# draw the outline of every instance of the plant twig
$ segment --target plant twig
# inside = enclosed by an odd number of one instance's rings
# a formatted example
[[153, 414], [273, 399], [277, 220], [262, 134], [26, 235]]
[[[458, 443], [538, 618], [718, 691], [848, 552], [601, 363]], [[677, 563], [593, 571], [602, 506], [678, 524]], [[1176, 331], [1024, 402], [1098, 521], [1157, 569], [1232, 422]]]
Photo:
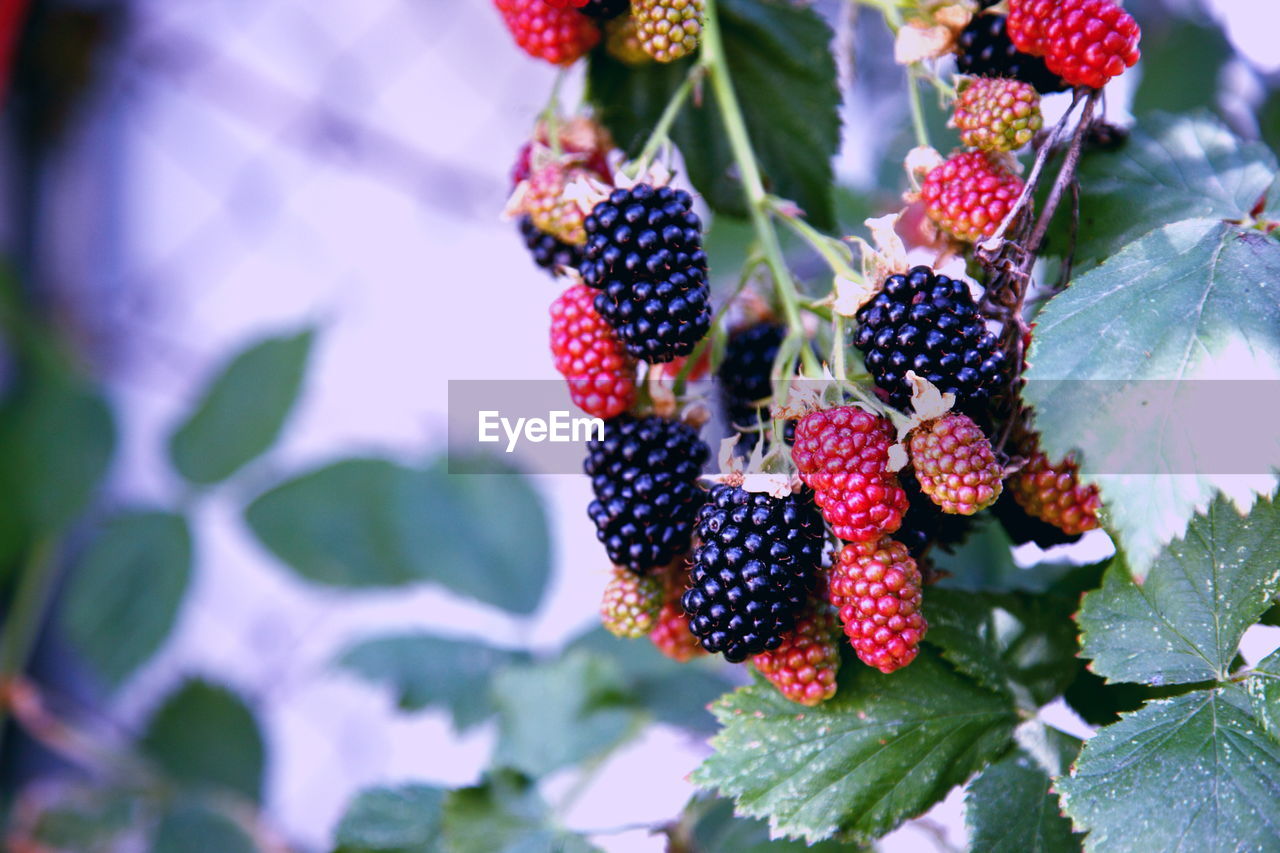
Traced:
[[1063, 164], [1053, 185], [1032, 235], [1023, 246], [1029, 257], [1033, 257], [1040, 247], [1046, 233], [1067, 186], [1075, 181], [1075, 175], [1083, 149], [1083, 143], [1091, 123], [1099, 92], [1095, 90], [1088, 95], [1079, 121], [1074, 132]]

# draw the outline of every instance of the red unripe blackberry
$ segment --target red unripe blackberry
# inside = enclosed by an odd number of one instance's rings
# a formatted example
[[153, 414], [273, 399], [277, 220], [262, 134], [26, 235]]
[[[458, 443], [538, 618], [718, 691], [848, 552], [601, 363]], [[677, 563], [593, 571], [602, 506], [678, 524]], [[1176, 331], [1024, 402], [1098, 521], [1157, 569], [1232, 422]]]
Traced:
[[922, 491], [947, 514], [972, 515], [994, 503], [1002, 491], [1003, 468], [996, 460], [991, 444], [981, 429], [965, 414], [949, 413], [916, 428], [911, 434], [908, 445], [912, 466]]
[[1015, 204], [1023, 188], [1023, 181], [986, 151], [973, 151], [954, 154], [927, 174], [922, 184], [920, 194], [930, 218], [944, 231], [959, 240], [975, 243], [992, 235]]
[[1051, 19], [1055, 16], [1060, 0], [1009, 0], [1006, 27], [1009, 39], [1018, 51], [1036, 56], [1044, 56], [1047, 52], [1046, 28]]
[[554, 276], [558, 268], [576, 268], [581, 258], [579, 247], [562, 242], [552, 235], [542, 231], [535, 226], [528, 215], [519, 218], [519, 229], [525, 244], [537, 266], [547, 270]]
[[959, 36], [957, 42], [957, 69], [959, 73], [976, 76], [1013, 78], [1029, 84], [1042, 94], [1062, 91], [1071, 87], [1048, 69], [1042, 58], [1018, 51], [1008, 36], [1005, 15], [979, 14], [974, 16]]
[[597, 311], [615, 328], [633, 356], [655, 364], [689, 354], [710, 328], [711, 316], [705, 252], [702, 248], [701, 220], [692, 210], [692, 197], [684, 190], [640, 184], [627, 189], [618, 189], [594, 207], [584, 223], [587, 240], [580, 269], [587, 284], [603, 291], [596, 298]]
[[905, 376], [909, 370], [933, 383], [941, 392], [956, 394], [956, 410], [975, 414], [993, 391], [1001, 386], [1005, 377], [1005, 357], [965, 283], [917, 265], [907, 273], [888, 276], [880, 292], [857, 312], [858, 327], [853, 344], [864, 353], [866, 368], [892, 405], [905, 411], [911, 399], [911, 386]]
[[521, 210], [530, 217], [536, 228], [568, 244], [580, 246], [586, 241], [586, 233], [583, 227], [584, 215], [580, 206], [566, 195], [566, 190], [576, 179], [587, 174], [586, 170], [572, 167], [567, 168], [560, 163], [550, 163], [535, 171], [529, 176], [521, 202]]
[[664, 579], [659, 576], [641, 576], [625, 568], [615, 567], [611, 578], [604, 591], [600, 610], [603, 626], [615, 636], [632, 639], [642, 637], [654, 630], [665, 596]]
[[1029, 515], [1051, 524], [1068, 534], [1079, 534], [1099, 527], [1097, 513], [1101, 506], [1101, 499], [1096, 485], [1080, 483], [1078, 465], [1071, 455], [1053, 465], [1043, 452], [1036, 450], [1030, 453], [1027, 464], [1010, 478], [1010, 489], [1018, 503]]
[[1073, 85], [1099, 88], [1134, 65], [1140, 57], [1139, 43], [1141, 32], [1134, 18], [1110, 0], [1060, 0], [1052, 16], [1042, 27], [1046, 63], [1049, 69]]
[[569, 65], [584, 55], [600, 40], [600, 30], [593, 21], [573, 8], [557, 8], [544, 0], [493, 0], [516, 42], [526, 53], [556, 65]]
[[815, 706], [835, 695], [837, 688], [836, 680], [840, 662], [840, 626], [835, 611], [823, 600], [814, 600], [798, 620], [795, 628], [785, 636], [778, 648], [755, 655], [751, 660], [755, 668], [789, 700], [810, 707]]
[[1032, 86], [1021, 81], [998, 78], [976, 78], [962, 86], [954, 107], [953, 120], [965, 145], [990, 151], [1013, 151], [1031, 142], [1035, 134], [1043, 125], [1040, 109], [1040, 97]]
[[584, 469], [591, 478], [596, 499], [587, 508], [612, 563], [642, 574], [669, 563], [689, 552], [695, 516], [705, 496], [696, 482], [710, 451], [689, 425], [655, 416], [638, 419], [626, 414], [605, 422], [604, 438], [589, 440]]
[[910, 663], [916, 657], [919, 642], [925, 635], [928, 626], [920, 610], [922, 598], [922, 578], [915, 562], [901, 543], [885, 537], [877, 543], [848, 543], [841, 550], [831, 571], [829, 596], [833, 605], [837, 607], [844, 630], [860, 660], [884, 673], [890, 673]]
[[792, 457], [805, 484], [815, 491], [815, 499], [834, 534], [841, 539], [860, 542], [873, 541], [898, 529], [908, 502], [895, 473], [889, 469], [889, 449], [896, 441], [896, 431], [889, 421], [854, 406], [843, 406], [813, 412], [801, 418], [796, 428]]
[[634, 401], [636, 386], [636, 367], [613, 331], [596, 312], [594, 306], [595, 292], [584, 285], [578, 284], [570, 287], [555, 300], [551, 307], [551, 348], [556, 369], [566, 378], [573, 402], [587, 414], [604, 419], [613, 418], [626, 411]]
[[708, 652], [722, 653], [729, 662], [741, 662], [750, 656], [779, 647], [807, 602], [821, 558], [823, 529], [820, 515], [807, 491], [778, 499], [768, 494], [748, 492], [740, 486], [718, 484], [711, 489], [708, 500], [698, 514], [696, 530], [697, 541], [689, 583], [681, 601], [690, 621], [690, 629]]

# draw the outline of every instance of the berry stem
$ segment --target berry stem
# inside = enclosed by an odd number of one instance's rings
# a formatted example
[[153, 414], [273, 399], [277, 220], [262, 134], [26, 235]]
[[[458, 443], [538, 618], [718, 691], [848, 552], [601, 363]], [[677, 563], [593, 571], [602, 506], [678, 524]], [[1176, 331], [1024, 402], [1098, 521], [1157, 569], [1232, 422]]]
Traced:
[[[733, 156], [742, 180], [752, 223], [773, 278], [776, 292], [781, 303], [790, 335], [805, 337], [804, 327], [798, 309], [798, 292], [782, 255], [780, 240], [768, 213], [769, 202], [741, 109], [730, 77], [718, 19], [716, 0], [706, 0], [701, 62], [710, 80]], [[807, 369], [821, 372], [816, 358], [807, 347], [801, 347], [800, 356]]]
[[559, 95], [561, 87], [567, 72], [562, 68], [556, 74], [547, 103], [541, 114], [541, 118], [546, 124], [548, 137], [552, 153], [557, 160], [563, 156], [563, 151], [559, 129]]
[[1073, 182], [1083, 149], [1083, 141], [1091, 124], [1099, 90], [1093, 90], [1087, 97], [1081, 116], [1074, 133], [1063, 164], [1052, 187], [1034, 231], [1025, 247], [1030, 256], [1039, 249], [1067, 186]]
[[1039, 150], [1030, 172], [1025, 182], [1021, 193], [1013, 206], [992, 236], [983, 242], [983, 251], [990, 247], [998, 247], [1008, 230], [1024, 210], [1032, 198], [1045, 165], [1060, 142], [1071, 116], [1080, 100], [1080, 94], [1078, 89], [1073, 97], [1072, 104], [1059, 120]]
[[822, 233], [796, 214], [794, 205], [770, 195], [769, 204], [771, 211], [775, 214], [823, 258], [834, 274], [861, 283], [862, 277], [851, 265], [853, 254], [846, 244]]
[[639, 155], [626, 169], [627, 174], [635, 179], [646, 171], [663, 146], [668, 142], [671, 129], [693, 89], [705, 73], [703, 66], [695, 65], [689, 72], [681, 84], [672, 95], [659, 119]]
[[931, 147], [925, 122], [922, 103], [918, 83], [919, 71], [914, 64], [907, 68], [907, 84], [913, 128], [915, 133], [917, 146], [922, 147]]

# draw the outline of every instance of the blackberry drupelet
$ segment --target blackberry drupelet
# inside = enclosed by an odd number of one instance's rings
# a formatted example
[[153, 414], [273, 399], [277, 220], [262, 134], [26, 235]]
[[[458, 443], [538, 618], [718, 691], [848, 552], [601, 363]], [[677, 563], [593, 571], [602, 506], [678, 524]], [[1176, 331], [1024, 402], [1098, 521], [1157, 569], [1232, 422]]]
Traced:
[[1071, 87], [1066, 82], [1048, 70], [1042, 58], [1019, 52], [1014, 46], [1007, 33], [1005, 15], [977, 14], [967, 25], [957, 39], [957, 71], [962, 74], [993, 77], [1010, 77], [1029, 84], [1042, 94], [1063, 91]]
[[606, 421], [603, 439], [589, 440], [584, 469], [591, 478], [595, 499], [587, 510], [597, 529], [597, 536], [605, 546], [611, 561], [641, 575], [688, 553], [696, 513], [705, 495], [695, 482], [710, 453], [707, 446], [689, 425], [655, 416], [639, 419], [625, 415]]
[[630, 6], [630, 0], [588, 0], [585, 4], [580, 7], [579, 11], [585, 15], [600, 20], [608, 20], [628, 11]]
[[598, 203], [584, 222], [587, 238], [580, 269], [586, 283], [604, 292], [597, 296], [596, 310], [615, 328], [632, 356], [656, 364], [689, 354], [709, 329], [711, 319], [706, 255], [702, 248], [701, 221], [692, 208], [692, 197], [683, 190], [639, 184], [631, 188], [614, 190], [608, 198]]
[[707, 651], [722, 653], [729, 662], [740, 662], [753, 655], [779, 648], [804, 608], [817, 573], [823, 544], [823, 522], [810, 493], [806, 491], [779, 499], [768, 494], [748, 492], [740, 486], [721, 484], [712, 487], [708, 501], [698, 513], [696, 529], [698, 544], [694, 552], [689, 588], [681, 601], [690, 618], [690, 629]]
[[519, 219], [519, 228], [525, 243], [537, 265], [554, 275], [557, 267], [575, 267], [580, 263], [581, 255], [579, 248], [561, 241], [555, 237], [540, 230], [534, 225], [531, 218], [526, 215]]
[[853, 343], [864, 353], [867, 369], [894, 406], [905, 411], [910, 402], [911, 388], [904, 375], [910, 370], [934, 384], [940, 391], [956, 394], [956, 410], [975, 415], [992, 392], [1000, 386], [1005, 376], [1005, 358], [993, 333], [989, 332], [966, 284], [917, 265], [906, 274], [889, 276], [881, 292], [857, 312], [859, 326]]

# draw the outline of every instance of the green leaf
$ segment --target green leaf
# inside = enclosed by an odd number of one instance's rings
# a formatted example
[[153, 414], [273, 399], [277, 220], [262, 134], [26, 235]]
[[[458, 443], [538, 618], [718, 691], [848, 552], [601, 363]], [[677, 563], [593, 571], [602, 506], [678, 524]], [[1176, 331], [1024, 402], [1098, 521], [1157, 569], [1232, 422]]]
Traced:
[[1222, 69], [1233, 56], [1233, 49], [1220, 28], [1212, 23], [1202, 24], [1184, 17], [1161, 15], [1155, 30], [1144, 25], [1144, 35], [1150, 44], [1159, 43], [1160, 49], [1146, 52], [1143, 57], [1141, 83], [1135, 95], [1132, 110], [1137, 115], [1163, 110], [1173, 113], [1187, 113], [1216, 103]]
[[[1194, 511], [1206, 509], [1215, 491], [1271, 493], [1277, 478], [1267, 470], [1280, 467], [1280, 441], [1250, 424], [1252, 416], [1237, 415], [1237, 449], [1243, 446], [1256, 466], [1242, 488], [1238, 469], [1214, 463], [1232, 450], [1214, 430], [1227, 422], [1195, 415], [1218, 407], [1208, 400], [1215, 386], [1207, 380], [1223, 376], [1280, 377], [1280, 242], [1229, 224], [1200, 219], [1182, 222], [1153, 231], [1078, 279], [1042, 310], [1030, 351], [1025, 398], [1034, 408], [1046, 452], [1057, 459], [1076, 447], [1083, 452], [1082, 471], [1101, 485], [1109, 528], [1117, 534], [1135, 575], [1143, 578], [1161, 546], [1183, 532]], [[1236, 501], [1247, 506], [1247, 493]]]
[[939, 588], [930, 591], [925, 613], [929, 623], [926, 641], [941, 648], [945, 659], [989, 689], [1007, 695], [1020, 706], [1032, 710], [1059, 695], [1073, 679], [1076, 669], [1076, 629], [1070, 618], [1077, 601], [1075, 597], [1040, 594], [977, 594]]
[[443, 804], [447, 791], [426, 785], [412, 784], [393, 788], [379, 788], [362, 791], [349, 806], [336, 831], [337, 853], [434, 853], [439, 849]]
[[1029, 850], [1047, 853], [1072, 853], [1081, 849], [1081, 836], [1073, 831], [1070, 821], [1062, 815], [1058, 796], [1050, 790], [1052, 778], [1062, 775], [1080, 749], [1080, 740], [1036, 724], [1040, 731], [1040, 748], [1034, 753], [1020, 746], [998, 761], [990, 765], [969, 783], [965, 792], [966, 819], [971, 835], [971, 849], [985, 853], [1024, 853]]
[[712, 741], [715, 751], [692, 776], [697, 785], [734, 798], [740, 815], [768, 818], [773, 833], [816, 841], [838, 834], [853, 841], [880, 837], [906, 819], [922, 813], [1005, 749], [1017, 718], [1009, 700], [958, 675], [926, 648], [911, 665], [889, 676], [852, 662], [843, 667], [838, 695], [813, 710], [799, 709], [762, 680], [728, 695], [712, 707], [723, 728]]
[[176, 781], [188, 786], [229, 790], [255, 801], [260, 799], [264, 775], [265, 749], [262, 736], [254, 716], [237, 695], [223, 687], [191, 680], [169, 695], [151, 717], [141, 743], [143, 750], [162, 770]]
[[850, 853], [868, 848], [826, 840], [810, 846], [803, 841], [785, 840], [771, 840], [767, 823], [763, 820], [735, 817], [732, 801], [710, 797], [698, 796], [687, 805], [676, 833], [685, 846], [669, 845], [670, 850], [695, 850], [701, 853]]
[[339, 665], [369, 681], [388, 684], [394, 691], [400, 708], [411, 711], [437, 706], [450, 710], [456, 730], [462, 731], [488, 718], [496, 711], [489, 696], [489, 683], [495, 672], [503, 666], [527, 658], [524, 654], [492, 647], [476, 641], [452, 639], [425, 634], [408, 634], [376, 638], [362, 642], [343, 653]]
[[180, 474], [193, 483], [210, 484], [224, 480], [270, 448], [277, 439], [299, 395], [304, 377], [314, 335], [308, 330], [289, 337], [269, 338], [254, 345], [237, 355], [210, 384], [193, 412], [171, 437], [170, 453], [173, 464]]
[[66, 633], [80, 653], [109, 684], [118, 685], [160, 648], [174, 626], [190, 578], [192, 565], [192, 542], [186, 520], [181, 516], [159, 512], [135, 512], [111, 519], [72, 570], [60, 616]]
[[80, 516], [106, 473], [116, 444], [116, 429], [112, 414], [104, 398], [85, 380], [52, 359], [31, 365], [17, 378], [14, 390], [0, 407], [0, 494], [6, 495], [6, 510], [0, 514], [0, 558], [15, 556], [33, 537], [55, 533]]
[[1244, 683], [1245, 688], [1253, 700], [1254, 712], [1272, 738], [1280, 743], [1280, 650], [1277, 650], [1259, 662]]
[[1113, 255], [1123, 247], [1158, 228], [1185, 220], [1204, 219], [1220, 221], [1244, 219], [1273, 181], [1276, 170], [1275, 156], [1262, 144], [1244, 142], [1230, 132], [1220, 121], [1205, 113], [1189, 116], [1149, 115], [1140, 122], [1125, 145], [1115, 152], [1090, 154], [1082, 162], [1079, 174], [1082, 187], [1081, 214], [1075, 268], [1080, 271]]
[[1121, 556], [1116, 558], [1106, 572], [1101, 589], [1086, 594], [1079, 619], [1083, 634], [1083, 655], [1093, 659], [1092, 670], [1111, 680], [1143, 682], [1156, 685], [1226, 679], [1245, 630], [1256, 622], [1280, 587], [1280, 510], [1272, 500], [1259, 501], [1245, 519], [1220, 497], [1206, 514], [1192, 519], [1185, 537], [1164, 548], [1141, 586], [1135, 583]]
[[453, 474], [439, 464], [423, 472], [373, 458], [340, 461], [290, 480], [254, 500], [245, 512], [248, 524], [260, 541], [287, 565], [309, 580], [336, 586], [360, 588], [400, 586], [432, 580], [458, 593], [518, 614], [534, 613], [542, 597], [550, 568], [550, 546], [546, 518], [539, 499], [526, 477], [492, 463], [453, 460]]
[[718, 728], [708, 708], [709, 704], [736, 685], [725, 675], [724, 669], [711, 659], [680, 663], [667, 658], [650, 643], [620, 639], [598, 627], [571, 642], [569, 650], [583, 650], [607, 657], [620, 672], [628, 696], [654, 716], [657, 721], [707, 735], [713, 734]]
[[1280, 820], [1280, 743], [1268, 737], [1250, 713], [1248, 697], [1237, 687], [1226, 687], [1148, 703], [1144, 708], [1103, 729], [1087, 741], [1070, 777], [1056, 783], [1066, 811], [1080, 828], [1088, 831], [1085, 848], [1091, 851], [1152, 850], [1239, 851], [1273, 849]]
[[605, 754], [635, 732], [640, 718], [617, 668], [609, 660], [582, 652], [572, 652], [558, 660], [545, 663], [513, 666], [499, 673], [494, 679], [492, 693], [499, 712], [499, 738], [494, 757], [494, 765], [511, 767], [535, 777]]
[[257, 853], [258, 847], [239, 825], [226, 815], [198, 805], [190, 804], [180, 804], [163, 816], [152, 844], [151, 853]]
[[445, 834], [444, 853], [572, 853], [595, 853], [597, 849], [580, 836], [555, 828], [548, 809], [530, 780], [510, 771], [501, 770], [489, 775], [483, 784], [450, 792], [445, 800], [443, 822]]
[[[823, 18], [812, 10], [776, 0], [722, 0], [717, 5], [729, 73], [767, 186], [772, 193], [798, 202], [814, 226], [831, 231], [835, 226], [832, 159], [838, 149], [840, 133], [840, 94], [836, 84], [836, 66], [829, 48], [833, 35]], [[632, 156], [638, 153], [670, 97], [693, 65], [691, 61], [631, 68], [598, 51], [591, 58], [588, 77], [590, 95], [600, 109], [603, 121]], [[673, 127], [672, 137], [681, 150], [691, 181], [714, 210], [740, 216], [746, 215], [744, 196], [719, 115], [719, 106], [711, 87], [703, 85], [701, 103], [690, 101]]]

